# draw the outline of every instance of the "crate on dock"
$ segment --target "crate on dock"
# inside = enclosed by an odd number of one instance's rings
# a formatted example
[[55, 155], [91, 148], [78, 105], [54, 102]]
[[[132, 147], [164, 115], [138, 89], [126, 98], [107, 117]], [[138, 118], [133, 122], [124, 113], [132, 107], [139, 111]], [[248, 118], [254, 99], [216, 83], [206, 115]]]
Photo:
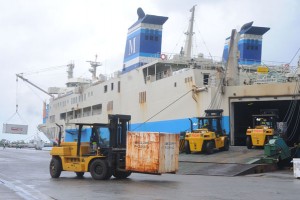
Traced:
[[300, 178], [300, 158], [293, 158], [293, 163], [294, 177], [296, 178]]
[[179, 134], [171, 134], [155, 132], [128, 132], [127, 137], [126, 162], [126, 170], [137, 172], [146, 173], [158, 174], [167, 173], [176, 173], [178, 170], [179, 143]]

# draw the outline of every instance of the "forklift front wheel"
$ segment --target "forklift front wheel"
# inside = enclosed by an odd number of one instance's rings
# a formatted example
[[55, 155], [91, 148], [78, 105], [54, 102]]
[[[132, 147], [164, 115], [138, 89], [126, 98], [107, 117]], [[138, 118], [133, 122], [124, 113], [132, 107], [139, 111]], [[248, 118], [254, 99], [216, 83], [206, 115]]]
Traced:
[[113, 176], [117, 179], [124, 179], [130, 176], [131, 174], [131, 172], [127, 171], [125, 171], [125, 172], [116, 170], [113, 172]]
[[227, 151], [229, 150], [229, 146], [230, 146], [228, 137], [225, 137], [224, 142], [224, 148], [223, 146], [222, 150]]
[[248, 149], [252, 149], [252, 145], [254, 145], [252, 143], [251, 136], [247, 136], [246, 141], [246, 145]]
[[106, 160], [96, 159], [94, 160], [93, 160], [90, 166], [90, 172], [93, 179], [98, 180], [102, 180], [109, 179], [111, 176], [111, 171]]
[[212, 154], [214, 150], [212, 149], [214, 149], [214, 145], [212, 141], [207, 141], [206, 146], [206, 154]]
[[60, 175], [62, 170], [62, 166], [61, 162], [59, 158], [53, 157], [50, 162], [50, 167], [49, 165], [50, 173], [51, 177], [54, 178], [59, 178]]
[[190, 145], [188, 140], [185, 140], [184, 146], [185, 150], [186, 155], [187, 154], [191, 154]]

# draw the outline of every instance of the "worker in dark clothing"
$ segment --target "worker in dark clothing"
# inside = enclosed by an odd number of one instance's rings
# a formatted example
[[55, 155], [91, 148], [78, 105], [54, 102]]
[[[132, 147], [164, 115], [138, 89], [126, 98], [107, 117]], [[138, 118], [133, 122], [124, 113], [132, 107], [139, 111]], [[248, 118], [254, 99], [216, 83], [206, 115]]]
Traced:
[[92, 152], [96, 152], [98, 147], [99, 147], [99, 134], [96, 127], [94, 127], [93, 126], [91, 135], [90, 140], [90, 145]]

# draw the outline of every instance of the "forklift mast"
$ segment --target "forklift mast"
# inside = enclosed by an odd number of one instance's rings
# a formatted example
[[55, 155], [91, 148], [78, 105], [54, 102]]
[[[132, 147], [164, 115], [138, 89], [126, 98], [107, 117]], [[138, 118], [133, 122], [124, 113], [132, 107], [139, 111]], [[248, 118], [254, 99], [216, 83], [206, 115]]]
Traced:
[[109, 120], [110, 142], [110, 147], [113, 148], [126, 148], [126, 138], [127, 130], [131, 129], [130, 128], [130, 124], [131, 116], [129, 115], [121, 115], [117, 114], [115, 115], [108, 115]]
[[222, 117], [223, 109], [208, 109], [210, 110], [205, 110], [206, 116], [218, 116]]
[[[276, 124], [278, 121], [279, 117], [278, 113], [278, 109], [261, 109], [260, 112], [260, 114], [256, 115], [252, 115], [253, 123], [253, 128], [257, 125], [257, 121], [256, 123], [257, 118], [262, 118], [266, 120], [272, 124], [272, 126], [270, 126], [276, 130], [277, 128], [277, 124]], [[259, 125], [261, 125], [260, 123]]]
[[131, 116], [129, 115], [110, 114], [112, 115], [108, 115], [109, 122], [108, 124], [98, 123], [77, 123], [75, 124], [79, 126], [78, 130], [77, 149], [77, 156], [81, 155], [80, 154], [81, 136], [82, 130], [84, 126], [89, 126], [93, 127], [92, 130], [92, 134], [94, 134], [98, 137], [94, 138], [98, 141], [97, 146], [99, 145], [99, 137], [97, 129], [101, 127], [108, 128], [110, 133], [109, 140], [109, 148], [126, 148], [126, 136], [127, 132], [130, 128], [130, 124]]

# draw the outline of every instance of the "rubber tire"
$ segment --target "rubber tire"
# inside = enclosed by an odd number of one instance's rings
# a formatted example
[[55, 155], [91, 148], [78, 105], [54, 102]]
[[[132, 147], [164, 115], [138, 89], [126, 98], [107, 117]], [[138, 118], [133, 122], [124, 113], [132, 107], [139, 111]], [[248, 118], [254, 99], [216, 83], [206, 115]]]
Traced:
[[49, 168], [50, 174], [52, 178], [59, 178], [62, 171], [62, 167], [61, 160], [59, 158], [53, 157], [50, 162]]
[[207, 141], [204, 141], [202, 145], [201, 151], [202, 153], [206, 153], [206, 147]]
[[248, 149], [252, 149], [253, 144], [252, 143], [251, 136], [247, 136], [246, 141], [246, 145]]
[[126, 172], [114, 170], [113, 174], [112, 175], [117, 179], [125, 179], [130, 176], [132, 172], [126, 171]]
[[104, 178], [106, 179], [110, 179], [112, 175], [112, 169], [110, 167], [106, 177]]
[[188, 140], [185, 140], [184, 148], [185, 150], [186, 155], [187, 154], [191, 154], [190, 145]]
[[212, 154], [213, 153], [214, 145], [212, 141], [207, 141], [205, 145], [205, 150], [206, 154]]
[[84, 174], [84, 172], [75, 172], [77, 177], [79, 178], [83, 178]]
[[230, 147], [229, 142], [229, 141], [228, 137], [225, 137], [224, 142], [224, 147], [221, 149], [224, 151], [228, 151], [229, 149], [229, 145]]
[[93, 160], [90, 166], [90, 172], [93, 179], [98, 180], [105, 180], [110, 178], [112, 174], [111, 171], [111, 170], [108, 165], [108, 162], [106, 160], [96, 159], [94, 160]]

